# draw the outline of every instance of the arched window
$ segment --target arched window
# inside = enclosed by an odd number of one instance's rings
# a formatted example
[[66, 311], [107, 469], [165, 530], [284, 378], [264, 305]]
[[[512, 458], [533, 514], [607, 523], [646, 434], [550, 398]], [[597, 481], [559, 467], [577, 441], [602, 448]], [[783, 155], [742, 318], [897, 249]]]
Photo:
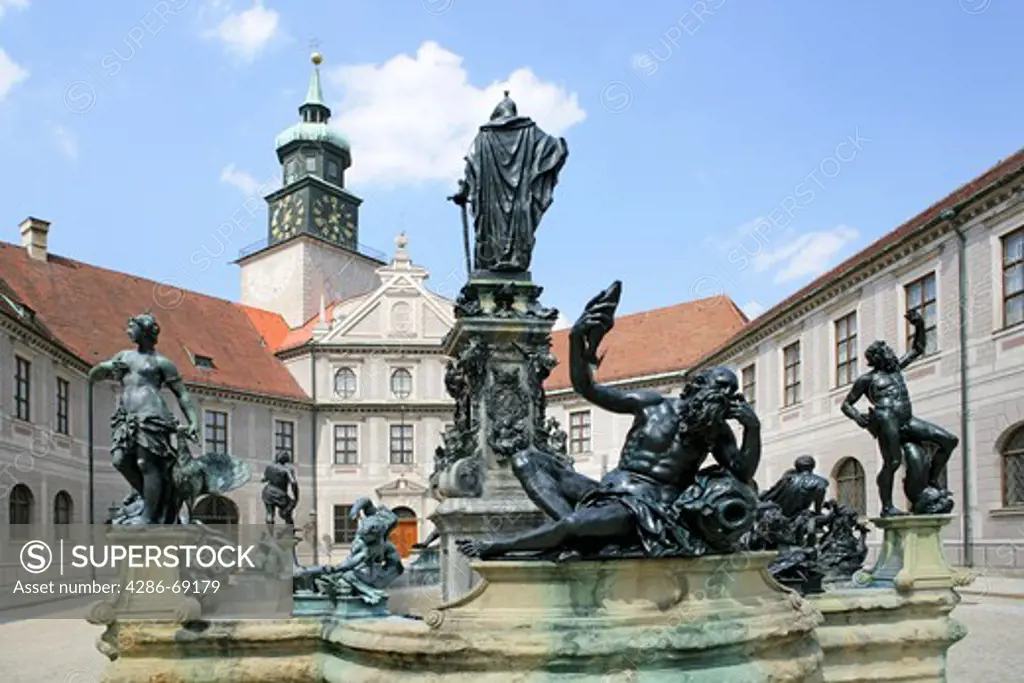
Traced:
[[1001, 445], [1000, 451], [1002, 463], [1003, 507], [1024, 507], [1024, 425], [1018, 425], [1007, 438], [1000, 439]]
[[235, 503], [227, 497], [216, 495], [207, 495], [196, 504], [193, 510], [192, 517], [193, 521], [197, 520], [207, 524], [220, 524], [237, 525], [239, 521], [239, 512]]
[[412, 391], [412, 374], [408, 369], [402, 368], [396, 368], [391, 375], [391, 392], [396, 398], [403, 399], [408, 398]]
[[18, 483], [11, 489], [9, 504], [9, 516], [12, 538], [26, 538], [29, 532], [28, 527], [32, 522], [34, 514], [34, 497], [28, 486]]
[[346, 367], [338, 370], [335, 375], [334, 382], [334, 390], [337, 395], [344, 399], [349, 399], [355, 395], [357, 388], [356, 373], [350, 368]]
[[393, 332], [398, 335], [410, 335], [414, 333], [412, 306], [406, 302], [397, 302], [392, 306], [391, 313], [391, 320]]
[[862, 516], [866, 514], [866, 480], [863, 466], [853, 457], [842, 459], [835, 469], [836, 497], [838, 502], [858, 512]]
[[65, 491], [61, 490], [56, 495], [54, 499], [54, 523], [60, 525], [67, 525], [71, 524], [73, 517], [73, 501], [71, 496]]
[[416, 515], [415, 511], [407, 507], [403, 506], [392, 508], [392, 512], [400, 519], [415, 519]]

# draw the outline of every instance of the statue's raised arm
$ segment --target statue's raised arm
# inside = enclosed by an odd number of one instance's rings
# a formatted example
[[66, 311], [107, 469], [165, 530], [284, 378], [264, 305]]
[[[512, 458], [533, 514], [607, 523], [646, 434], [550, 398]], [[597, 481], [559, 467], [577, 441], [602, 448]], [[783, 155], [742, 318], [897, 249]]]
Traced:
[[646, 405], [662, 401], [662, 396], [654, 392], [642, 391], [625, 391], [599, 384], [595, 381], [594, 372], [601, 360], [596, 353], [601, 341], [614, 325], [614, 314], [621, 296], [621, 281], [615, 281], [610, 286], [587, 303], [581, 315], [570, 331], [569, 339], [570, 343], [569, 362], [570, 377], [574, 390], [587, 400], [611, 412], [632, 413]]
[[912, 309], [906, 313], [905, 318], [914, 328], [914, 334], [911, 347], [907, 352], [899, 361], [900, 368], [905, 369], [906, 367], [925, 353], [927, 348], [927, 331], [925, 322], [920, 312]]

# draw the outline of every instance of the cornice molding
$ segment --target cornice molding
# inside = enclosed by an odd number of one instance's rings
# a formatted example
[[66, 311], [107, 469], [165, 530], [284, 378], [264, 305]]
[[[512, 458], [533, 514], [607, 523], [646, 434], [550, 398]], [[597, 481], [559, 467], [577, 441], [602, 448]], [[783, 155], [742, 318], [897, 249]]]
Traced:
[[77, 356], [48, 340], [38, 332], [25, 325], [21, 321], [13, 320], [5, 314], [0, 314], [0, 329], [7, 331], [10, 335], [26, 345], [41, 352], [66, 366], [83, 374], [87, 373], [90, 367], [87, 363]]
[[313, 406], [312, 400], [292, 399], [254, 392], [248, 392], [186, 381], [186, 386], [190, 392], [198, 396], [233, 401], [240, 401], [245, 403], [292, 409], [311, 410]]

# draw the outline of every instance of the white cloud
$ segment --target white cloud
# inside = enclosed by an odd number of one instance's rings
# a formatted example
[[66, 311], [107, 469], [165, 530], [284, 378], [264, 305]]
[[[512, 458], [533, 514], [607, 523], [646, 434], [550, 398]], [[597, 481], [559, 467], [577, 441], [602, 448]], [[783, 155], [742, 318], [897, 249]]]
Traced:
[[256, 192], [260, 185], [250, 173], [246, 171], [237, 169], [232, 162], [222, 169], [220, 177], [221, 182], [228, 184], [236, 188], [246, 195], [251, 196]]
[[269, 178], [259, 181], [250, 172], [237, 168], [234, 163], [230, 163], [221, 170], [220, 181], [237, 189], [248, 198], [253, 197], [262, 197], [280, 188], [281, 180], [279, 171], [275, 171]]
[[220, 40], [228, 52], [245, 61], [251, 61], [262, 51], [277, 34], [280, 26], [280, 16], [277, 11], [265, 8], [261, 0], [256, 0], [251, 8], [240, 11], [229, 11], [226, 3], [215, 0], [203, 8], [202, 15], [210, 12], [221, 14], [228, 12], [215, 27], [204, 32], [205, 37]]
[[558, 330], [570, 328], [572, 324], [572, 322], [567, 316], [562, 313], [559, 313], [555, 322], [553, 329]]
[[754, 319], [766, 311], [767, 307], [755, 300], [750, 300], [740, 308], [749, 319]]
[[79, 150], [77, 139], [73, 132], [65, 126], [57, 124], [52, 127], [51, 132], [55, 145], [60, 152], [70, 159], [75, 160], [78, 158]]
[[518, 68], [502, 81], [479, 87], [470, 83], [462, 58], [429, 40], [421, 45], [414, 56], [399, 54], [382, 63], [338, 67], [329, 72], [329, 81], [341, 90], [342, 99], [331, 122], [351, 141], [354, 161], [351, 174], [356, 181], [394, 184], [422, 181], [453, 181], [461, 175], [467, 149], [480, 124], [486, 121], [507, 88], [523, 116], [530, 116], [548, 133], [559, 135], [586, 118], [577, 95], [554, 83], [542, 80], [527, 67]]
[[3, 101], [9, 92], [19, 83], [28, 77], [28, 71], [23, 68], [12, 60], [2, 48], [0, 48], [0, 101]]
[[818, 231], [802, 234], [790, 242], [770, 250], [764, 250], [753, 258], [755, 272], [763, 272], [777, 267], [774, 277], [775, 284], [781, 284], [807, 276], [817, 276], [827, 271], [833, 264], [834, 257], [856, 239], [859, 235], [858, 231], [844, 225], [840, 225], [830, 230]]
[[29, 0], [0, 0], [0, 20], [5, 15], [8, 8], [17, 9], [23, 9], [27, 8], [29, 4]]

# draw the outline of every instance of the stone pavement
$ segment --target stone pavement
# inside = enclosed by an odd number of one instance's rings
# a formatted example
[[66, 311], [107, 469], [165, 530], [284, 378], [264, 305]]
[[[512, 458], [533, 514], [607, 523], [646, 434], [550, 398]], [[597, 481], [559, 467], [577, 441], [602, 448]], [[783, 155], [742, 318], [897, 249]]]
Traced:
[[990, 574], [974, 571], [974, 580], [971, 584], [958, 588], [959, 592], [966, 597], [971, 596], [995, 597], [1024, 600], [1024, 577], [1015, 577]]
[[[5, 683], [98, 683], [107, 661], [95, 648], [95, 641], [102, 631], [100, 627], [90, 625], [80, 618], [13, 621], [0, 624], [0, 679]], [[1024, 649], [1019, 644], [1020, 624], [1024, 622], [1024, 600], [1000, 598], [982, 593], [964, 593], [963, 600], [952, 614], [967, 625], [969, 632], [965, 639], [952, 647], [949, 653], [949, 683], [977, 683], [983, 681], [1021, 681], [1020, 672], [1024, 670]], [[1020, 589], [1024, 580], [1014, 585], [997, 582], [997, 587]]]

